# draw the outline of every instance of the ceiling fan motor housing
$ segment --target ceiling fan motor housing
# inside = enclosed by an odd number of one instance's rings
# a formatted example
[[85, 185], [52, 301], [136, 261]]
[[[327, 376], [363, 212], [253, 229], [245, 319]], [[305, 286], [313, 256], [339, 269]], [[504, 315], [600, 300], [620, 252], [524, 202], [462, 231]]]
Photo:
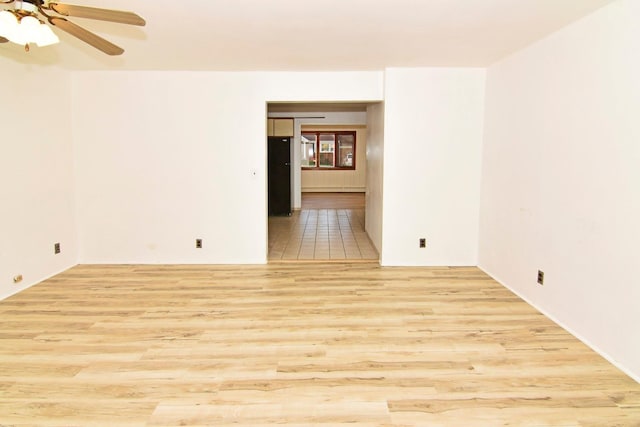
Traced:
[[14, 9], [16, 10], [25, 11], [31, 13], [37, 13], [38, 9], [38, 4], [42, 3], [37, 0], [16, 0]]

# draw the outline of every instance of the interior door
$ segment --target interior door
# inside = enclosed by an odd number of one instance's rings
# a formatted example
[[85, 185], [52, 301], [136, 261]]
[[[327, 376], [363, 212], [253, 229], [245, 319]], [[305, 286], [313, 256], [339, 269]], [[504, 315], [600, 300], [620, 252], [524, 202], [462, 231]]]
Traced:
[[268, 137], [268, 211], [270, 216], [281, 215], [291, 215], [291, 170], [290, 147], [290, 137]]

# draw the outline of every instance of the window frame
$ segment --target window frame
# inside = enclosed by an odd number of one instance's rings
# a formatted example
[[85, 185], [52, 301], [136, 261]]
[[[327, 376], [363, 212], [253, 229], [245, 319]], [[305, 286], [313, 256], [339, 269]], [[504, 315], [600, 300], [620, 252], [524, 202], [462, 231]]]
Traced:
[[[305, 134], [315, 134], [315, 166], [310, 166], [302, 165], [301, 170], [309, 170], [313, 171], [318, 170], [329, 171], [352, 170], [356, 170], [356, 162], [357, 132], [354, 130], [341, 130], [337, 131], [333, 130], [312, 130], [306, 131], [307, 130], [301, 132], [301, 136]], [[352, 166], [335, 166], [337, 153], [339, 153], [339, 136], [342, 135], [352, 136], [353, 140], [353, 147]], [[333, 134], [334, 138], [334, 166], [330, 167], [324, 166], [320, 166], [320, 148], [321, 144], [320, 137], [321, 134]], [[300, 144], [303, 145], [302, 139]]]

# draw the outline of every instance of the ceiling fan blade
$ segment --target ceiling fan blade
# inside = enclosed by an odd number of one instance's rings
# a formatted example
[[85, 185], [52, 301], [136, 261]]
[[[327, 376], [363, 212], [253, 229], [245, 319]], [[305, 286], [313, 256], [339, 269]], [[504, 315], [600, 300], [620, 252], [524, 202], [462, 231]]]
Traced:
[[57, 27], [107, 54], [113, 56], [122, 54], [124, 50], [99, 36], [63, 18], [55, 17], [50, 17], [48, 22]]
[[1, 36], [0, 37], [0, 43], [5, 43], [9, 41], [9, 40]]
[[139, 26], [145, 26], [146, 22], [142, 17], [132, 12], [82, 6], [53, 2], [49, 2], [46, 9], [50, 9], [61, 15], [66, 16], [76, 17], [106, 21]]

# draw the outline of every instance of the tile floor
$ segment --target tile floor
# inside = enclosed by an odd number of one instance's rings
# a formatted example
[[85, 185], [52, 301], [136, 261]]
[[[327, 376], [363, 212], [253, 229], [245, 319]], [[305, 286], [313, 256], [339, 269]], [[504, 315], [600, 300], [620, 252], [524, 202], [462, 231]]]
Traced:
[[[303, 209], [299, 211], [294, 211], [291, 217], [269, 217], [269, 260], [378, 260], [378, 254], [364, 229], [364, 208], [306, 208], [303, 194]], [[316, 200], [313, 205], [319, 206]]]

